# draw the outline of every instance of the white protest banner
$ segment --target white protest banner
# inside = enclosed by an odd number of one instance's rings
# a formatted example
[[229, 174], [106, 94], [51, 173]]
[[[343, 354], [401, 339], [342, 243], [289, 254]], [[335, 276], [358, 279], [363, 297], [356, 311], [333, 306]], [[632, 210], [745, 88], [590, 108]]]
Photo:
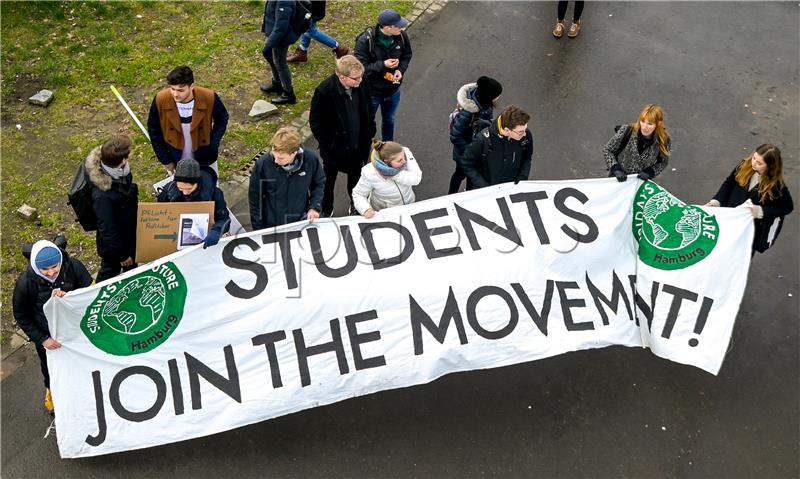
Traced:
[[228, 238], [208, 250], [195, 247], [165, 257], [117, 278], [49, 301], [45, 308], [52, 332], [64, 347], [48, 352], [61, 457], [82, 457], [153, 446], [211, 434], [376, 391], [427, 383], [447, 373], [520, 363], [577, 350], [616, 345], [650, 347], [658, 355], [717, 374], [721, 365], [746, 281], [753, 225], [748, 211], [721, 208], [705, 210], [683, 204], [651, 182], [598, 179], [501, 185], [384, 210], [372, 219], [349, 217], [299, 223]]

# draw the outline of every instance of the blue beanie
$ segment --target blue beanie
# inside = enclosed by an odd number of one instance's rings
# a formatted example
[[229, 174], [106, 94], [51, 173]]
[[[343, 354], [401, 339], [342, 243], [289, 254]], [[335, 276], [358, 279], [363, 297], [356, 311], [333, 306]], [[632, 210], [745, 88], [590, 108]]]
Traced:
[[58, 264], [63, 260], [60, 251], [56, 247], [50, 246], [46, 246], [37, 253], [35, 260], [36, 267], [40, 269], [50, 268]]

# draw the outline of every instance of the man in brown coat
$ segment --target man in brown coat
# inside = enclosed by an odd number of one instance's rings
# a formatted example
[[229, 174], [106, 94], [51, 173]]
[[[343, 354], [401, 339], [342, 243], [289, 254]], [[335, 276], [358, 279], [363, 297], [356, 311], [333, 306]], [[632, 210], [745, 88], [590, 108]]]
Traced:
[[193, 71], [187, 66], [179, 66], [166, 75], [169, 87], [162, 90], [156, 95], [151, 105], [148, 121], [148, 130], [152, 146], [157, 158], [165, 167], [169, 173], [173, 173], [178, 161], [187, 158], [194, 158], [200, 165], [218, 172], [217, 161], [220, 142], [226, 130], [229, 115], [219, 96], [212, 90], [194, 85]]

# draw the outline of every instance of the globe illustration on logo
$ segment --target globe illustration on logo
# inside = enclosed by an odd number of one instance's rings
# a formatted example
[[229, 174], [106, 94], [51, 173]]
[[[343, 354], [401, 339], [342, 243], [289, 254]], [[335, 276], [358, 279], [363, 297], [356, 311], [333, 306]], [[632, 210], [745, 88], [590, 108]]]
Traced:
[[633, 233], [639, 244], [639, 257], [644, 263], [659, 269], [670, 270], [681, 269], [695, 264], [703, 259], [715, 248], [719, 231], [719, 226], [715, 218], [696, 206], [687, 205], [653, 182], [644, 182], [636, 193], [633, 210], [634, 214]]
[[[645, 238], [652, 244], [662, 249], [673, 250], [681, 249], [695, 241], [701, 233], [701, 214], [699, 210], [682, 208], [683, 204], [667, 192], [659, 192], [644, 203], [643, 212], [645, 223], [643, 230]], [[680, 208], [680, 217], [668, 213], [676, 206]]]
[[165, 342], [180, 324], [187, 295], [187, 288], [185, 280], [178, 268], [170, 261], [126, 278], [104, 286], [86, 310], [81, 323], [81, 329], [91, 343], [107, 353], [120, 356], [140, 354], [153, 350]]
[[166, 302], [166, 295], [164, 285], [154, 277], [143, 277], [130, 281], [109, 300], [104, 309], [102, 316], [104, 322], [111, 328], [120, 333], [127, 334], [136, 334], [144, 331], [159, 321], [164, 311]]

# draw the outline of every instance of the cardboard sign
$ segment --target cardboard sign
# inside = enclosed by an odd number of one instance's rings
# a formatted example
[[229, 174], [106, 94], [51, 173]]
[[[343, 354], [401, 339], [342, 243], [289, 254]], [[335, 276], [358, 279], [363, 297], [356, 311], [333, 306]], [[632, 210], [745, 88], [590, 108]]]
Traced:
[[141, 264], [161, 258], [177, 251], [180, 228], [180, 214], [194, 214], [205, 213], [209, 215], [211, 225], [214, 220], [214, 201], [201, 202], [149, 203], [139, 203], [137, 215], [137, 230], [136, 261]]

